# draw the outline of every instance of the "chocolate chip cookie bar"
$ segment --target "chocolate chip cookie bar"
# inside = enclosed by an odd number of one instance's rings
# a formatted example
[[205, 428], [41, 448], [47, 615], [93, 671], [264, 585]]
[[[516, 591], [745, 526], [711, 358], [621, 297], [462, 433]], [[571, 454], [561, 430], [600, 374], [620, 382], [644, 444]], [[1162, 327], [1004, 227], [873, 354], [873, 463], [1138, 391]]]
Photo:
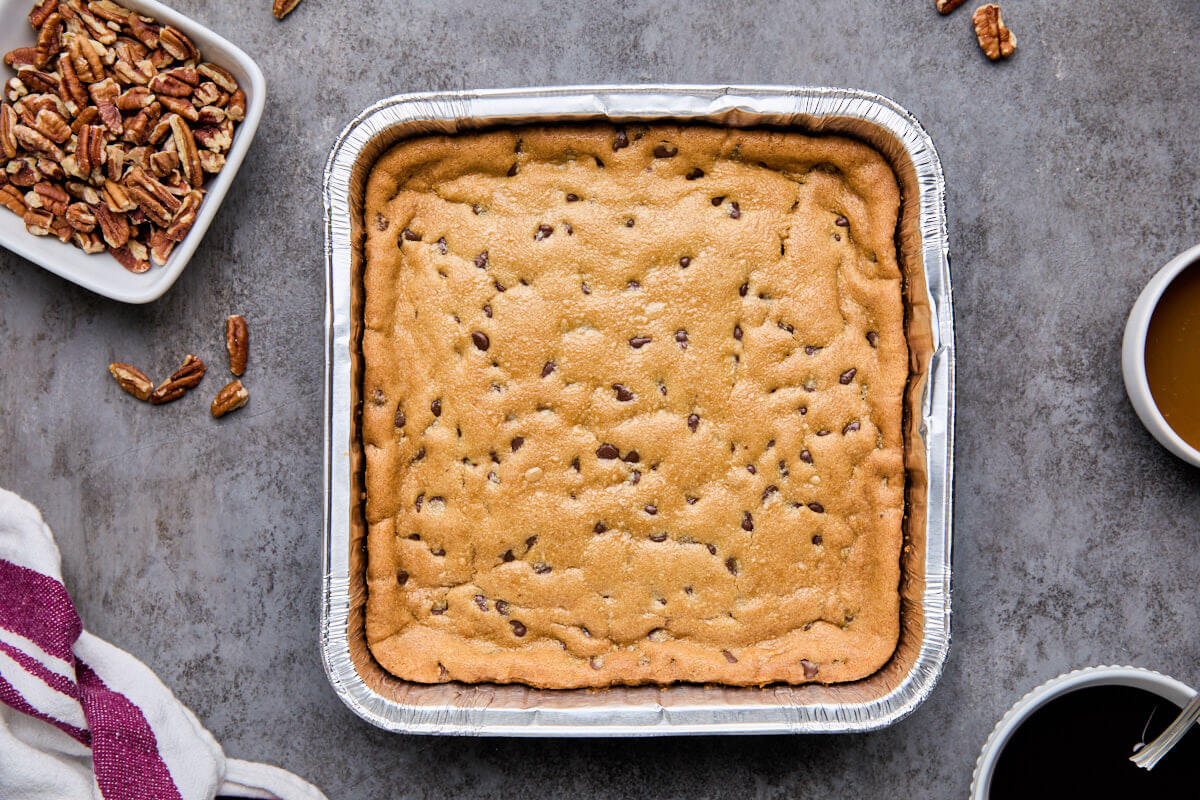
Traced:
[[894, 653], [900, 626], [899, 589], [905, 485], [903, 399], [909, 372], [902, 276], [895, 242], [900, 196], [895, 175], [881, 153], [851, 138], [691, 125], [603, 125], [516, 128], [404, 140], [385, 153], [371, 170], [365, 194], [361, 376], [367, 566], [366, 638], [373, 656], [388, 671], [411, 682], [517, 682], [547, 689], [701, 681], [734, 685], [851, 681], [875, 673]]

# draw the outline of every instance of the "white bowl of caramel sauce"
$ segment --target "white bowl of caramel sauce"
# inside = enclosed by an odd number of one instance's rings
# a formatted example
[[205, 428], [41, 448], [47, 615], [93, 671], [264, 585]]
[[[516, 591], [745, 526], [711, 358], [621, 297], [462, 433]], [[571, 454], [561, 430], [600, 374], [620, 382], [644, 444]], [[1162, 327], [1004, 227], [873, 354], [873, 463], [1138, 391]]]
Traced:
[[1125, 387], [1134, 409], [1149, 432], [1172, 453], [1190, 464], [1200, 467], [1200, 244], [1181, 253], [1165, 265], [1148, 283], [1133, 306], [1125, 328], [1122, 352], [1122, 365]]

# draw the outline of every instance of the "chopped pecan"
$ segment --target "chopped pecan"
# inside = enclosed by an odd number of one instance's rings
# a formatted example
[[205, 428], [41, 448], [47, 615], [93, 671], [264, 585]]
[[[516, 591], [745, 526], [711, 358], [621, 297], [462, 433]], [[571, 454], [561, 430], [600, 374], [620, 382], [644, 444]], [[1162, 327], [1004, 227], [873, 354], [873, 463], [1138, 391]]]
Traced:
[[71, 9], [86, 27], [88, 31], [96, 40], [105, 45], [110, 45], [116, 41], [117, 35], [104, 21], [98, 18], [80, 4], [72, 2]]
[[154, 389], [152, 381], [140, 370], [130, 365], [119, 362], [112, 362], [108, 368], [110, 373], [122, 389], [142, 401], [148, 400]]
[[966, 0], [936, 0], [936, 7], [939, 13], [944, 14], [948, 14], [964, 3]]
[[6, 82], [5, 87], [4, 97], [11, 102], [15, 102], [28, 94], [28, 88], [18, 77], [13, 77]]
[[192, 95], [192, 101], [194, 105], [200, 107], [217, 104], [223, 96], [227, 96], [216, 84], [210, 81], [206, 81], [199, 84], [194, 91]]
[[158, 47], [160, 26], [151, 19], [143, 17], [136, 13], [131, 13], [128, 22], [131, 33], [146, 47], [152, 50]]
[[63, 21], [62, 15], [56, 12], [49, 15], [39, 29], [35, 47], [35, 65], [40, 69], [44, 69], [61, 48]]
[[159, 73], [150, 79], [147, 85], [148, 90], [158, 95], [166, 95], [183, 98], [189, 97], [193, 93], [194, 87], [185, 82], [175, 75], [171, 74], [172, 71]]
[[152, 154], [149, 159], [151, 172], [157, 177], [162, 177], [167, 175], [180, 166], [179, 158], [177, 153], [173, 151], [159, 151]]
[[106, 178], [101, 189], [101, 196], [106, 207], [114, 213], [122, 213], [132, 211], [137, 205], [129, 196], [124, 186], [117, 182]]
[[196, 386], [205, 375], [205, 366], [202, 360], [189, 353], [182, 366], [152, 392], [149, 398], [151, 403], [160, 404], [172, 401], [182, 396], [187, 390]]
[[14, 213], [23, 217], [27, 210], [22, 194], [17, 187], [10, 185], [0, 186], [0, 203]]
[[198, 58], [199, 54], [191, 40], [183, 33], [170, 25], [166, 25], [159, 32], [159, 46], [173, 58], [182, 61], [186, 61]]
[[13, 128], [13, 132], [18, 142], [25, 148], [30, 151], [43, 153], [58, 160], [62, 159], [64, 154], [61, 149], [40, 132], [23, 124], [15, 124]]
[[30, 188], [39, 180], [39, 174], [36, 169], [36, 159], [25, 157], [11, 160], [6, 167], [6, 172], [9, 180], [13, 185], [25, 188]]
[[195, 222], [202, 197], [199, 191], [192, 191], [184, 195], [180, 206], [173, 218], [171, 224], [166, 231], [168, 237], [174, 241], [181, 243]]
[[[124, 183], [131, 189], [136, 188], [148, 195], [157, 203], [166, 208], [168, 221], [181, 204], [180, 199], [170, 192], [167, 187], [146, 172], [142, 165], [131, 167]], [[160, 227], [166, 227], [166, 223], [162, 223]]]
[[273, 15], [280, 20], [284, 19], [299, 4], [300, 0], [273, 0]]
[[78, 76], [71, 58], [66, 54], [61, 54], [57, 60], [58, 71], [60, 76], [60, 84], [65, 93], [66, 98], [75, 106], [75, 114], [88, 105], [88, 93]]
[[17, 114], [9, 104], [0, 105], [0, 151], [7, 159], [12, 159], [17, 156], [19, 144], [15, 135], [14, 129], [17, 124]]
[[198, 114], [197, 110], [191, 102], [185, 99], [166, 95], [158, 96], [158, 101], [162, 104], [164, 108], [173, 113], [182, 117], [190, 122], [198, 122]]
[[168, 70], [163, 74], [188, 85], [193, 88], [197, 87], [200, 81], [200, 77], [196, 67], [185, 65], [174, 67]]
[[28, 90], [43, 92], [58, 92], [60, 88], [60, 80], [53, 75], [30, 67], [22, 67], [17, 70], [17, 80]]
[[146, 139], [147, 142], [153, 144], [159, 144], [171, 134], [171, 121], [176, 115], [167, 113], [161, 116], [153, 125]]
[[232, 93], [238, 89], [238, 85], [236, 80], [232, 74], [220, 66], [209, 62], [201, 63], [196, 69], [199, 75], [211, 81], [226, 92]]
[[93, 231], [97, 222], [96, 217], [84, 203], [77, 201], [68, 206], [65, 216], [69, 224], [77, 231], [87, 233]]
[[58, 144], [66, 142], [71, 137], [71, 129], [65, 119], [55, 111], [47, 109], [38, 110], [33, 127], [52, 141]]
[[150, 253], [153, 261], [160, 266], [165, 265], [176, 243], [168, 237], [165, 231], [156, 227], [151, 233], [150, 244]]
[[95, 107], [89, 105], [77, 114], [71, 123], [72, 133], [78, 134], [83, 125], [88, 125], [97, 124], [99, 119], [98, 111]]
[[44, 179], [59, 181], [64, 180], [66, 176], [63, 168], [60, 163], [44, 157], [38, 157], [36, 161], [36, 170]]
[[214, 152], [207, 150], [199, 150], [199, 161], [203, 172], [210, 174], [217, 174], [226, 165], [226, 158], [224, 154]]
[[124, 267], [131, 272], [138, 274], [146, 272], [150, 267], [150, 262], [145, 259], [138, 259], [134, 254], [130, 246], [113, 247], [109, 246], [104, 248]]
[[66, 243], [70, 241], [74, 232], [65, 217], [56, 215], [51, 222], [51, 231], [61, 242]]
[[116, 144], [111, 144], [105, 147], [106, 153], [105, 175], [107, 180], [114, 181], [119, 180], [124, 172], [126, 157], [126, 153], [122, 145]]
[[95, 232], [84, 232], [76, 231], [72, 236], [72, 241], [79, 249], [88, 254], [95, 254], [103, 252], [106, 248], [101, 235]]
[[102, 167], [107, 157], [105, 142], [104, 128], [98, 125], [86, 125], [79, 129], [75, 154], [75, 159], [78, 170], [84, 177], [90, 176], [93, 171]]
[[97, 17], [106, 21], [121, 24], [127, 23], [132, 12], [125, 8], [110, 0], [94, 0], [88, 3], [88, 9]]
[[69, 181], [66, 185], [67, 192], [74, 198], [81, 201], [90, 206], [102, 202], [96, 189], [89, 185], [80, 181]]
[[226, 109], [227, 118], [239, 122], [244, 119], [246, 107], [246, 96], [243, 90], [237, 89], [231, 96]]
[[229, 359], [230, 372], [239, 377], [243, 375], [247, 364], [249, 343], [248, 334], [248, 326], [244, 318], [240, 315], [231, 315], [226, 319], [225, 334], [225, 341]]
[[26, 47], [19, 47], [7, 52], [3, 57], [4, 64], [15, 69], [24, 66], [28, 67], [35, 66], [35, 62], [37, 57], [36, 49], [30, 45]]
[[114, 213], [104, 203], [88, 206], [95, 216], [106, 244], [111, 248], [123, 248], [129, 240], [132, 231], [124, 214]]
[[203, 181], [203, 172], [198, 153], [195, 139], [191, 131], [181, 118], [177, 116], [171, 121], [172, 137], [179, 156], [184, 177], [193, 188], [199, 188]]
[[225, 109], [214, 106], [204, 106], [198, 109], [198, 122], [203, 125], [215, 125], [220, 126], [225, 120], [227, 116]]
[[206, 125], [195, 128], [193, 134], [196, 141], [204, 148], [216, 152], [222, 152], [227, 150], [231, 147], [232, 141], [231, 131], [223, 125]]
[[248, 392], [239, 379], [224, 386], [214, 399], [210, 407], [210, 412], [214, 418], [219, 418], [230, 412], [245, 406], [248, 400]]
[[71, 198], [63, 188], [45, 181], [40, 181], [33, 188], [34, 193], [41, 199], [40, 207], [45, 208], [58, 216], [66, 214]]
[[1016, 39], [1009, 28], [1004, 23], [999, 5], [989, 3], [979, 8], [974, 12], [973, 21], [979, 45], [987, 57], [993, 61], [1008, 57], [1015, 51]]
[[114, 44], [112, 49], [116, 59], [125, 61], [131, 64], [136, 63], [147, 58], [150, 51], [139, 40], [123, 36]]
[[118, 84], [110, 78], [106, 78], [102, 81], [89, 85], [89, 93], [98, 108], [100, 118], [109, 131], [114, 134], [120, 134], [123, 129], [123, 122], [121, 114], [115, 103], [120, 94], [120, 89]]
[[143, 86], [133, 86], [120, 94], [116, 101], [117, 108], [124, 112], [143, 109], [155, 101], [155, 97], [151, 90]]

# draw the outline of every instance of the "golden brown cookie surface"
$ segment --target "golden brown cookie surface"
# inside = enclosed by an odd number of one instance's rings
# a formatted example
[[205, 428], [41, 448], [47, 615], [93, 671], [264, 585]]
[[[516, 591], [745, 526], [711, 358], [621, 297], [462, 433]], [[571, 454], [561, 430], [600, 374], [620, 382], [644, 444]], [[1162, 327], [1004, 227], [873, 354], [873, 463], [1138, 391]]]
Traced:
[[410, 140], [394, 146], [373, 168], [367, 188], [362, 441], [367, 463], [368, 577], [367, 640], [376, 659], [393, 674], [412, 681], [522, 682], [552, 688], [694, 681], [740, 684], [854, 680], [878, 670], [895, 649], [899, 626], [899, 561], [904, 487], [902, 405], [908, 371], [901, 284], [894, 239], [900, 197], [894, 175], [877, 151], [850, 139], [702, 126], [599, 126], [528, 128]]

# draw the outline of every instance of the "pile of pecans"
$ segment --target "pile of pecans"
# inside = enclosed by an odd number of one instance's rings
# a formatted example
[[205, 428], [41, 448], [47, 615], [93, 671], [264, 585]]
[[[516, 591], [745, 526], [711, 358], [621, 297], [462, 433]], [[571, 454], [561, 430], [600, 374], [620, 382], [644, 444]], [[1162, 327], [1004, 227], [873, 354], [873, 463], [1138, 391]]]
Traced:
[[124, 267], [137, 274], [149, 269], [151, 260], [161, 266], [192, 227], [203, 196], [205, 177], [223, 169], [237, 123], [245, 117], [246, 97], [231, 74], [218, 65], [202, 61], [200, 52], [184, 33], [108, 0], [38, 0], [28, 18], [37, 33], [36, 44], [7, 52], [2, 60], [17, 73], [4, 84], [0, 113], [0, 203], [23, 218], [29, 232], [72, 242], [87, 253], [110, 252]]

